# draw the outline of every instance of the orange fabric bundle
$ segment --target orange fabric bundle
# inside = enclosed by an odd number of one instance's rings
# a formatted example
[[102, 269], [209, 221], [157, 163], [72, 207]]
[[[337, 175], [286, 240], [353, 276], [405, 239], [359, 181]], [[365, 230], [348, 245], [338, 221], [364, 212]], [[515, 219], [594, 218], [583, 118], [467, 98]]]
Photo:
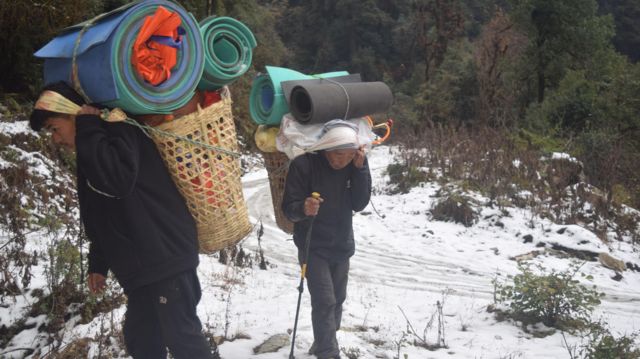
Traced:
[[171, 74], [171, 69], [177, 64], [177, 48], [154, 41], [151, 36], [157, 36], [170, 38], [179, 41], [180, 37], [178, 29], [181, 24], [180, 16], [176, 13], [173, 13], [161, 6], [159, 6], [154, 15], [146, 18], [135, 41], [131, 60], [138, 73], [149, 83], [156, 86], [170, 78]]

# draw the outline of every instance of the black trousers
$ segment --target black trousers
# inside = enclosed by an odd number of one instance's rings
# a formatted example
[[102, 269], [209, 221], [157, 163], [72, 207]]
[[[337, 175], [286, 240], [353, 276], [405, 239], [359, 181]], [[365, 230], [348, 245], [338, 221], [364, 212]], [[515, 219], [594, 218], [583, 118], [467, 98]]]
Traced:
[[196, 307], [201, 297], [201, 289], [195, 269], [137, 289], [129, 293], [126, 316], [123, 330], [126, 346], [129, 353], [134, 359], [148, 359], [167, 358], [167, 347], [175, 359], [213, 359], [212, 349], [203, 334], [201, 323], [196, 313]]
[[[342, 315], [342, 306], [346, 298], [349, 267], [349, 259], [329, 261], [311, 252], [309, 254], [306, 276], [307, 286], [311, 297], [312, 313], [312, 322], [314, 337], [314, 354], [321, 359], [338, 357], [340, 352], [335, 332], [340, 328]], [[301, 252], [299, 257], [302, 261], [303, 254]]]

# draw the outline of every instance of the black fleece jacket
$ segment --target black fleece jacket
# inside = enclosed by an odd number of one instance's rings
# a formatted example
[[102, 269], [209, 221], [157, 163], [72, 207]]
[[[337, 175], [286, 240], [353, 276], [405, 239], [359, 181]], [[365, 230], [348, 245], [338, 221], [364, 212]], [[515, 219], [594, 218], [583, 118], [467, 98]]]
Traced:
[[364, 209], [370, 200], [371, 188], [371, 176], [366, 158], [362, 168], [358, 169], [351, 163], [342, 169], [336, 170], [331, 167], [323, 152], [316, 154], [307, 154], [299, 156], [291, 162], [286, 181], [282, 205], [282, 209], [287, 218], [294, 223], [294, 242], [299, 249], [303, 249], [311, 218], [304, 215], [304, 200], [314, 192], [318, 192], [324, 200], [314, 221], [310, 243], [310, 251], [328, 260], [340, 260], [348, 258], [354, 254], [355, 250], [352, 223], [353, 211], [360, 211]]
[[108, 123], [93, 115], [81, 115], [76, 118], [77, 183], [81, 217], [90, 241], [89, 272], [107, 275], [108, 269], [112, 271], [126, 293], [140, 287], [163, 279], [186, 270], [196, 268], [198, 264], [198, 244], [195, 224], [182, 197], [173, 182], [152, 140], [136, 127], [121, 123]]

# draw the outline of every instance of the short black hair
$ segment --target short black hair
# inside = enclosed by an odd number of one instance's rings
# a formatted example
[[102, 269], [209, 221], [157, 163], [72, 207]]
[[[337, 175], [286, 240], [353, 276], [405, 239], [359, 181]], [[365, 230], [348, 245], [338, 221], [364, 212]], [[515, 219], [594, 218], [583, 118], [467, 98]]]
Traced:
[[[42, 89], [41, 93], [48, 90], [56, 92], [78, 105], [81, 106], [85, 103], [84, 99], [70, 86], [64, 82], [56, 82], [46, 86]], [[60, 113], [44, 110], [34, 109], [30, 116], [29, 123], [30, 127], [35, 131], [40, 131], [43, 127], [48, 118], [62, 115]]]

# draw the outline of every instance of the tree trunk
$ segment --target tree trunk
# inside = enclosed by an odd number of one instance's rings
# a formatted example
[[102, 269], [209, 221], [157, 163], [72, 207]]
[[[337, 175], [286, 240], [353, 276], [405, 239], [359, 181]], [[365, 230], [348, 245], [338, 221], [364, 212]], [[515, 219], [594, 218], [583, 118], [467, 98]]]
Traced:
[[538, 95], [537, 97], [538, 103], [542, 103], [544, 100], [545, 79], [544, 72], [542, 69], [538, 69], [538, 92], [537, 90]]

